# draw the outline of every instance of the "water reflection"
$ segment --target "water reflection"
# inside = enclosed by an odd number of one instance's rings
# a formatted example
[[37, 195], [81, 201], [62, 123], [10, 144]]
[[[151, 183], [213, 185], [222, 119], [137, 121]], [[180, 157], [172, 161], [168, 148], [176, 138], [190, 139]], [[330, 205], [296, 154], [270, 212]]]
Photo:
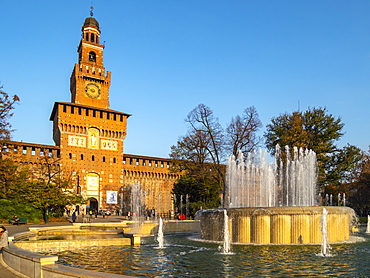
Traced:
[[353, 244], [333, 245], [333, 257], [319, 257], [315, 255], [320, 252], [320, 246], [243, 246], [239, 245], [233, 246], [233, 255], [223, 255], [218, 253], [218, 244], [205, 243], [189, 240], [187, 235], [166, 236], [166, 249], [156, 249], [157, 244], [153, 237], [143, 239], [143, 245], [139, 247], [121, 246], [84, 248], [56, 253], [48, 253], [59, 255], [60, 261], [65, 264], [92, 270], [143, 277], [271, 277], [336, 277], [340, 276], [351, 277], [366, 277], [370, 272], [370, 245], [369, 241]]

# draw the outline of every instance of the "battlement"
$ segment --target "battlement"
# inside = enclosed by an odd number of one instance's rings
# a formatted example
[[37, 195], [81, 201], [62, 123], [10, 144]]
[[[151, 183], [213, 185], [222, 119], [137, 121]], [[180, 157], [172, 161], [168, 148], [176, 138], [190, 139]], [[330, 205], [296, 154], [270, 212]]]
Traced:
[[60, 148], [57, 146], [37, 144], [32, 143], [12, 141], [8, 141], [4, 146], [2, 152], [3, 156], [7, 158], [11, 158], [13, 160], [17, 162], [25, 162], [27, 163], [38, 162], [46, 156], [56, 158], [60, 158]]

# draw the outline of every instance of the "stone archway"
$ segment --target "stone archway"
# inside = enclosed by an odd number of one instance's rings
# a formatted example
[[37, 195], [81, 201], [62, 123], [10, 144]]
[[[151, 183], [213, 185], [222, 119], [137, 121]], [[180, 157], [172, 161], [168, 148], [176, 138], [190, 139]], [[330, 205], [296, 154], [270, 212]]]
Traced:
[[93, 211], [98, 211], [98, 202], [96, 198], [91, 197], [89, 200], [89, 209]]

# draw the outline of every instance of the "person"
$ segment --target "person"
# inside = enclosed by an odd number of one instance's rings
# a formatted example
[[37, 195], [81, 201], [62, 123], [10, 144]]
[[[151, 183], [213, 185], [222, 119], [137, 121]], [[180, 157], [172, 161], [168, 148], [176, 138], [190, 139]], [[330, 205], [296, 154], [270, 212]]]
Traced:
[[76, 214], [75, 210], [74, 212], [73, 210], [72, 217], [72, 221], [75, 222], [77, 217]]
[[18, 216], [14, 215], [14, 216], [9, 222], [10, 224], [15, 225], [15, 224], [18, 225], [19, 220], [20, 220]]
[[0, 250], [3, 250], [3, 248], [8, 248], [8, 232], [4, 226], [0, 226]]

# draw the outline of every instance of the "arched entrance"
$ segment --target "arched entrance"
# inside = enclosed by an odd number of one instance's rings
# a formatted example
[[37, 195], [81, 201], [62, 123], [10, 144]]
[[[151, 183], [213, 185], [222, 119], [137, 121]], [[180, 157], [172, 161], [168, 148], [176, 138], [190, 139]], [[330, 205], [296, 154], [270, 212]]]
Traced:
[[89, 200], [89, 201], [88, 205], [90, 210], [94, 211], [98, 211], [98, 202], [96, 198], [91, 197]]

